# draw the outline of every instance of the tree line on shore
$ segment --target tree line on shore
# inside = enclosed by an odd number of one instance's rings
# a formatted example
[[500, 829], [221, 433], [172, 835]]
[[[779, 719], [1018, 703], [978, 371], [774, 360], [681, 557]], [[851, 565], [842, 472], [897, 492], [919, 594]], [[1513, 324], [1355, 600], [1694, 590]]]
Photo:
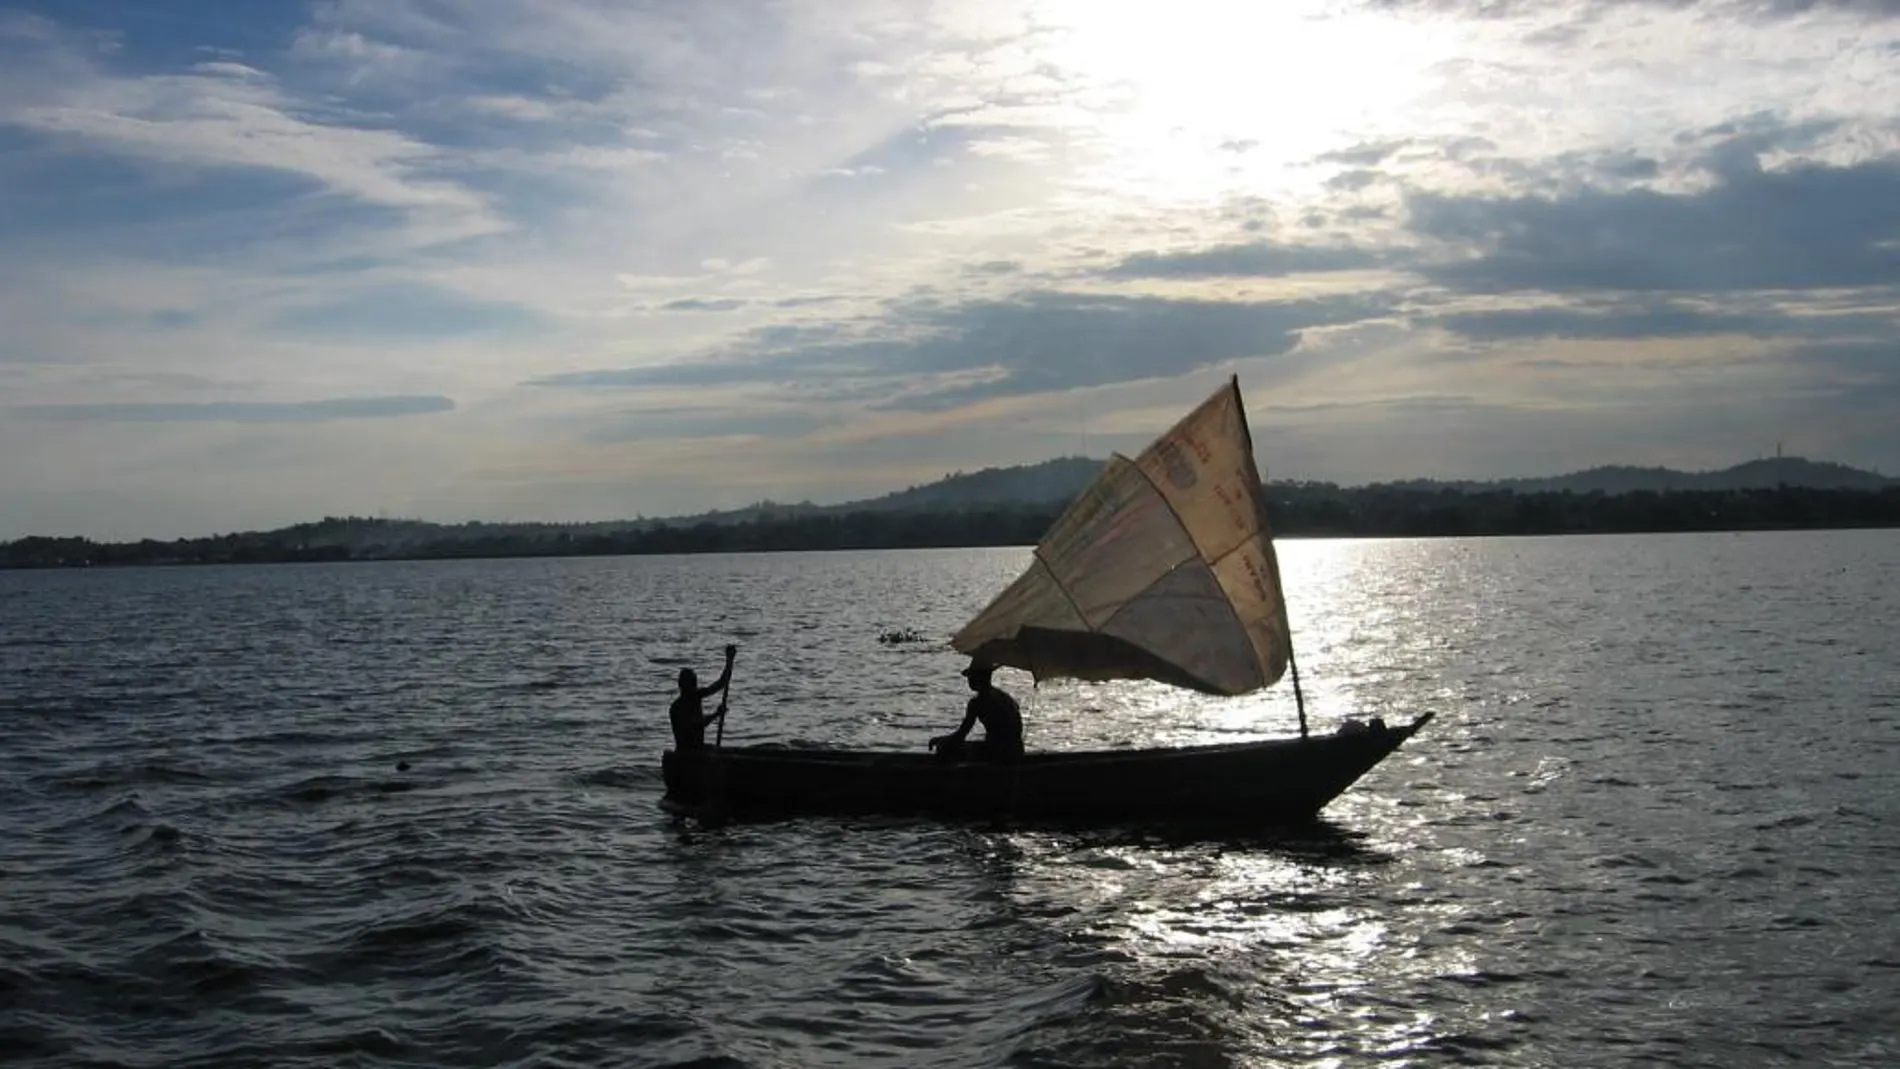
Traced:
[[[740, 522], [649, 523], [604, 529], [599, 525], [441, 525], [363, 518], [332, 518], [276, 530], [166, 541], [96, 542], [83, 538], [29, 537], [0, 545], [0, 568], [240, 563], [1006, 546], [1032, 545], [1040, 538], [1067, 503], [1058, 501], [895, 511], [860, 510], [757, 518]], [[1800, 488], [1606, 493], [1483, 491], [1381, 487], [1342, 488], [1328, 483], [1275, 483], [1268, 486], [1270, 520], [1279, 537], [1426, 537], [1624, 533], [1900, 526], [1900, 486], [1874, 491]]]

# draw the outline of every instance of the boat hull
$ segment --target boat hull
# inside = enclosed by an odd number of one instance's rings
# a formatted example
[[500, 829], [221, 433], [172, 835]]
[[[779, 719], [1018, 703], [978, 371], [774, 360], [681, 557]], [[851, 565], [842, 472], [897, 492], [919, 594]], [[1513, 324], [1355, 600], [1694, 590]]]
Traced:
[[1310, 738], [1178, 748], [1032, 753], [1011, 764], [946, 761], [926, 752], [808, 749], [771, 745], [663, 753], [667, 802], [685, 809], [734, 816], [768, 817], [810, 813], [857, 814], [927, 814], [1068, 821], [1186, 819], [1257, 824], [1305, 823], [1432, 719], [1429, 713], [1404, 726], [1371, 725]]

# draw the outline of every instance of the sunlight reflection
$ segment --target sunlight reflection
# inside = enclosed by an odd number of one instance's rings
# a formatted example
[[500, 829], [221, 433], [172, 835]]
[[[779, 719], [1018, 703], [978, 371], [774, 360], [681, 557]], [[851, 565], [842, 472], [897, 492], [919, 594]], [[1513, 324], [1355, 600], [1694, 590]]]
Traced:
[[1401, 1009], [1380, 993], [1398, 986], [1478, 973], [1469, 953], [1428, 939], [1436, 926], [1456, 922], [1457, 907], [1418, 903], [1408, 917], [1362, 908], [1369, 884], [1379, 882], [1382, 857], [1351, 840], [1246, 844], [1064, 841], [1058, 837], [1026, 834], [1011, 837], [1023, 860], [1012, 891], [1025, 915], [1061, 918], [1099, 948], [1097, 959], [1124, 963], [1149, 1014], [1193, 1011], [1218, 1016], [1228, 1041], [1281, 1058], [1297, 1051], [1321, 1064], [1342, 1049], [1399, 1053], [1435, 1043], [1442, 1034], [1432, 1013]]
[[[1312, 731], [1331, 732], [1347, 719], [1382, 716], [1397, 722], [1422, 712], [1419, 683], [1435, 678], [1437, 659], [1453, 636], [1436, 634], [1421, 624], [1439, 592], [1428, 584], [1435, 571], [1418, 566], [1416, 544], [1381, 540], [1295, 540], [1278, 545], [1302, 690]], [[1120, 682], [1099, 685], [1061, 681], [1048, 681], [1019, 694], [1042, 745], [1057, 748], [1138, 745], [1179, 745], [1287, 736], [1298, 731], [1297, 707], [1290, 674], [1272, 688], [1233, 698], [1195, 694], [1156, 683]]]

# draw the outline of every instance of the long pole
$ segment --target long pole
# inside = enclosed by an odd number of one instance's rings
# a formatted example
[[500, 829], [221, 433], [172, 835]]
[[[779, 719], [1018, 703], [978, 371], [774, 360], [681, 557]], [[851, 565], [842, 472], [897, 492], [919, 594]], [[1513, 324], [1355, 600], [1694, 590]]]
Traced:
[[732, 680], [732, 661], [727, 666], [726, 686], [722, 693], [715, 739], [715, 756], [709, 764], [711, 782], [708, 787], [707, 798], [700, 807], [699, 816], [702, 824], [713, 825], [723, 823], [727, 809], [727, 781], [728, 771], [722, 757], [723, 733], [729, 702]]
[[729, 668], [726, 688], [722, 692], [715, 742], [715, 750], [722, 749], [723, 739], [723, 731], [725, 723], [725, 715], [728, 709], [732, 682]]
[[1296, 659], [1294, 655], [1292, 645], [1289, 640], [1288, 647], [1288, 656], [1298, 712], [1301, 739], [1308, 738], [1308, 727]]
[[[1244, 399], [1241, 393], [1237, 373], [1230, 376], [1229, 386], [1245, 440], [1245, 457], [1248, 476], [1256, 488], [1264, 489], [1264, 478], [1257, 469], [1251, 430], [1246, 418]], [[1287, 653], [1296, 698], [1301, 738], [1308, 738], [1308, 725], [1293, 645], [1290, 620], [1288, 620]], [[1277, 554], [1270, 549], [1270, 535], [1267, 561], [1273, 578], [1274, 588], [1279, 599], [1282, 619], [1287, 619], [1284, 590], [1279, 571]], [[1260, 517], [1261, 531], [1270, 531], [1265, 515], [1263, 502]]]

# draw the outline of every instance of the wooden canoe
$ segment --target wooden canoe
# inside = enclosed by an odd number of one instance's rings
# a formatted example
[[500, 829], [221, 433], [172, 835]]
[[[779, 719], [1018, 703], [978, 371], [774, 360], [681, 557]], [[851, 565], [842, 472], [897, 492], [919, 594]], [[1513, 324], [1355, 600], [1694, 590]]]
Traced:
[[1028, 753], [1012, 764], [946, 760], [926, 752], [820, 749], [759, 745], [663, 753], [663, 770], [669, 804], [691, 811], [709, 810], [737, 817], [778, 817], [805, 813], [946, 815], [1064, 821], [1182, 819], [1273, 825], [1305, 823], [1432, 719], [1428, 712], [1405, 726], [1389, 727], [1379, 720], [1350, 724], [1335, 733], [1304, 738], [1170, 748]]

